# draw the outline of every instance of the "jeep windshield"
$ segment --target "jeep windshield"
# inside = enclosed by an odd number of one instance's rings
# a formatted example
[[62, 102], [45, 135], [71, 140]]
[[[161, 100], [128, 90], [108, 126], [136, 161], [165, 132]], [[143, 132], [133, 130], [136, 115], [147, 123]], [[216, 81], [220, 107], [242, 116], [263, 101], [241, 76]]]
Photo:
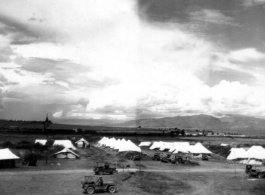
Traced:
[[85, 177], [85, 182], [90, 182], [88, 183], [92, 182], [96, 182], [99, 178], [98, 177], [86, 176]]

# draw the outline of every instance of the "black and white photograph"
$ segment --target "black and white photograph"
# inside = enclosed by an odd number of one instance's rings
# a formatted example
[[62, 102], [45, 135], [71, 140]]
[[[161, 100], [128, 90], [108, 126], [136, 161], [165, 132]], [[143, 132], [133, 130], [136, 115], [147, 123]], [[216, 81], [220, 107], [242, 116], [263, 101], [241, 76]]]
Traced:
[[96, 194], [144, 195], [265, 195], [265, 0], [6, 0], [0, 0], [0, 195], [61, 195]]

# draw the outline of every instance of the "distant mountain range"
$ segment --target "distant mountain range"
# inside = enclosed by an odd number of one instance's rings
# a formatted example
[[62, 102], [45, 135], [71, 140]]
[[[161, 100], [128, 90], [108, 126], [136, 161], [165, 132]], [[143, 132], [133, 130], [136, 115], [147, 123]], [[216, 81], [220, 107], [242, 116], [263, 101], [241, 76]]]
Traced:
[[138, 127], [140, 126], [144, 128], [174, 128], [176, 127], [180, 129], [194, 129], [217, 130], [222, 131], [237, 130], [235, 131], [242, 130], [265, 130], [265, 119], [251, 117], [247, 116], [237, 115], [226, 115], [220, 118], [215, 117], [210, 115], [194, 115], [192, 116], [180, 116], [161, 118], [142, 119], [129, 121], [123, 123], [115, 124], [109, 124], [109, 126], [124, 127]]

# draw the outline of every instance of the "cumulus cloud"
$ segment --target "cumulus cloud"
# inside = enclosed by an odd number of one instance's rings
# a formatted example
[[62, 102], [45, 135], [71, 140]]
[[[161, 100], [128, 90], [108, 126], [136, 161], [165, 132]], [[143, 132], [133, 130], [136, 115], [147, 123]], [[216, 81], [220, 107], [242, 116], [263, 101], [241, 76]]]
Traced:
[[208, 23], [212, 23], [220, 25], [236, 25], [233, 18], [225, 15], [219, 10], [203, 9], [205, 10], [196, 11], [189, 14], [192, 20], [204, 22]]
[[247, 7], [251, 7], [260, 5], [264, 5], [265, 4], [265, 0], [244, 0], [242, 4], [243, 6]]
[[63, 116], [63, 112], [61, 111], [57, 111], [59, 112], [55, 112], [52, 116], [55, 118], [61, 118]]
[[[231, 60], [243, 63], [263, 59], [263, 54], [252, 48], [229, 52], [224, 51], [214, 43], [190, 33], [175, 26], [154, 26], [145, 21], [141, 21], [137, 13], [137, 6], [136, 1], [106, 1], [102, 0], [92, 1], [81, 0], [77, 3], [65, 1], [28, 1], [29, 8], [23, 10], [20, 18], [16, 13], [19, 9], [20, 1], [13, 7], [4, 2], [4, 13], [14, 20], [6, 20], [4, 24], [16, 27], [16, 31], [22, 32], [28, 36], [39, 39], [26, 42], [24, 38], [20, 39], [14, 36], [3, 38], [8, 39], [15, 56], [11, 58], [13, 62], [5, 64], [5, 69], [1, 69], [7, 80], [20, 84], [13, 86], [5, 86], [8, 90], [20, 95], [12, 97], [23, 100], [23, 95], [30, 101], [48, 105], [60, 104], [52, 113], [54, 118], [75, 118], [112, 119], [125, 120], [137, 118], [172, 116], [185, 113], [219, 113], [240, 112], [259, 113], [258, 106], [252, 101], [258, 101], [262, 106], [265, 102], [257, 96], [265, 97], [259, 88], [252, 88], [239, 82], [232, 82], [221, 78], [212, 86], [206, 85], [206, 79], [211, 79], [210, 70], [214, 72], [229, 71], [252, 74]], [[218, 24], [232, 25], [233, 19], [216, 10], [207, 10], [191, 14], [192, 19]], [[35, 22], [32, 17], [32, 13], [36, 14], [33, 18], [43, 18], [43, 22]], [[24, 41], [23, 45], [14, 42]], [[54, 35], [49, 37], [49, 32]], [[7, 70], [8, 66], [13, 68]]]
[[243, 49], [230, 52], [229, 56], [231, 60], [234, 60], [242, 62], [247, 62], [263, 60], [265, 59], [265, 54], [258, 51], [254, 48], [245, 48], [247, 49]]

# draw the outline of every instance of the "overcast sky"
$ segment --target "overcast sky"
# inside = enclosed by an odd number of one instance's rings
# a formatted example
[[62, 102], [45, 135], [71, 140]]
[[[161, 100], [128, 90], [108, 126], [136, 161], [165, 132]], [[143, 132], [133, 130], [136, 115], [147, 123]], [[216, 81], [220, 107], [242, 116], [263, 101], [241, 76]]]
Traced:
[[90, 119], [131, 120], [137, 118], [162, 117], [179, 115], [210, 114], [217, 116], [224, 114], [237, 114], [261, 117], [265, 117], [265, 0], [118, 0], [0, 0], [0, 119], [44, 120], [47, 112], [53, 120], [68, 119]]

